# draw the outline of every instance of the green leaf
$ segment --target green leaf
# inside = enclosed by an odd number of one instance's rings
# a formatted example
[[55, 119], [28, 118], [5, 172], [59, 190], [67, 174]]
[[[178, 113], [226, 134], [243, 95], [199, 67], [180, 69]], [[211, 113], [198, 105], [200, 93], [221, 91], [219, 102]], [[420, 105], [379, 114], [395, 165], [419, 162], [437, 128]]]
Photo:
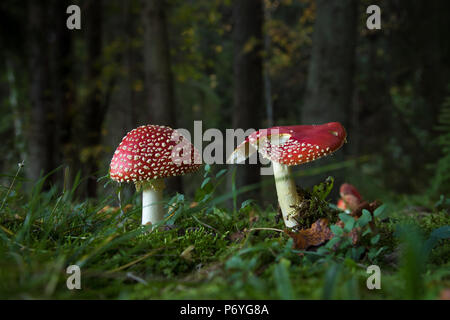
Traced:
[[374, 244], [378, 243], [379, 239], [380, 239], [380, 235], [378, 233], [376, 236], [372, 237], [370, 241], [372, 245], [376, 245]]
[[[352, 258], [355, 260], [359, 260], [362, 254], [364, 253], [365, 249], [363, 246], [358, 246], [360, 247], [352, 248], [351, 247]], [[355, 264], [356, 266], [356, 263]]]
[[334, 178], [331, 176], [329, 176], [325, 181], [313, 187], [313, 193], [318, 196], [320, 200], [325, 200], [327, 196], [328, 196], [332, 189], [334, 184]]
[[335, 237], [333, 238], [326, 243], [325, 247], [329, 249], [333, 248], [341, 239], [339, 237]]
[[344, 249], [352, 245], [352, 241], [348, 237], [344, 237], [342, 240], [342, 241], [339, 246], [340, 249]]
[[370, 260], [372, 260], [378, 256], [385, 248], [386, 247], [382, 247], [377, 250], [377, 248], [371, 248], [369, 251], [368, 256]]
[[274, 278], [279, 296], [282, 300], [290, 300], [294, 299], [294, 295], [290, 279], [289, 270], [290, 261], [283, 258], [275, 267], [274, 272]]
[[441, 240], [450, 238], [450, 225], [447, 225], [433, 230], [429, 238], [426, 240], [425, 245], [426, 250], [429, 251]]
[[206, 178], [203, 182], [201, 186], [201, 190], [202, 189], [208, 184], [211, 179], [209, 176], [208, 178]]
[[204, 172], [204, 177], [207, 177], [211, 170], [211, 166], [208, 164], [207, 163], [204, 167], [205, 173]]
[[216, 179], [217, 179], [223, 175], [227, 172], [227, 169], [223, 169], [219, 171], [216, 175]]
[[344, 230], [345, 232], [349, 232], [354, 228], [355, 224], [355, 220], [353, 219], [351, 219], [346, 222], [344, 226]]
[[253, 199], [249, 199], [244, 201], [243, 201], [241, 205], [241, 209], [240, 207], [241, 210], [250, 205], [255, 201]]
[[341, 220], [345, 223], [344, 224], [348, 222], [349, 220], [353, 220], [355, 219], [351, 216], [345, 213], [341, 213], [338, 215], [340, 219]]
[[355, 224], [355, 219], [351, 216], [347, 214], [343, 213], [341, 213], [340, 215], [339, 213], [339, 217], [344, 223], [344, 230], [345, 232], [349, 232], [354, 228]]
[[384, 218], [386, 213], [385, 211], [387, 206], [384, 204], [382, 205], [376, 209], [373, 213], [374, 217], [379, 218], [377, 219], [382, 219]]
[[364, 209], [363, 209], [361, 217], [357, 220], [357, 224], [359, 227], [363, 227], [367, 225], [372, 219], [372, 215], [371, 214], [368, 210]]
[[325, 275], [325, 283], [323, 289], [322, 298], [325, 299], [332, 299], [333, 297], [335, 287], [340, 273], [341, 267], [341, 265], [335, 264], [333, 264], [328, 270], [326, 274]]
[[370, 259], [372, 260], [376, 255], [377, 249], [375, 248], [371, 248], [368, 253], [369, 260]]
[[243, 269], [242, 267], [244, 264], [243, 260], [238, 256], [236, 255], [234, 256], [232, 256], [225, 264], [225, 268], [228, 269]]
[[334, 235], [339, 236], [343, 234], [343, 229], [339, 226], [335, 225], [331, 225], [330, 228]]

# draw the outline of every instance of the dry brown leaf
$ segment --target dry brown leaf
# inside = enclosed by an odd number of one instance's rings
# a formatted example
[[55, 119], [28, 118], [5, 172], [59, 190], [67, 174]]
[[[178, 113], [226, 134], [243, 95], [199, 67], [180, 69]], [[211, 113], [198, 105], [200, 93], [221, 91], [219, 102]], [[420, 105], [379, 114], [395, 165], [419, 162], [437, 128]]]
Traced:
[[245, 233], [241, 231], [238, 231], [233, 233], [229, 235], [230, 240], [234, 242], [234, 241], [238, 242], [242, 240], [243, 238], [244, 240], [245, 234]]
[[331, 239], [333, 235], [328, 225], [328, 219], [322, 218], [313, 223], [309, 229], [303, 229], [297, 232], [287, 231], [286, 232], [294, 241], [294, 248], [300, 250], [305, 250], [312, 246], [317, 246]]
[[197, 205], [198, 207], [198, 202], [192, 202], [189, 207], [192, 208], [196, 207]]
[[[112, 207], [108, 205], [107, 205], [101, 209], [96, 213], [98, 214], [111, 213], [111, 214], [116, 212], [120, 210], [120, 207]], [[131, 210], [132, 206], [131, 204], [127, 204], [126, 206], [122, 208], [124, 213], [126, 213], [130, 208]]]

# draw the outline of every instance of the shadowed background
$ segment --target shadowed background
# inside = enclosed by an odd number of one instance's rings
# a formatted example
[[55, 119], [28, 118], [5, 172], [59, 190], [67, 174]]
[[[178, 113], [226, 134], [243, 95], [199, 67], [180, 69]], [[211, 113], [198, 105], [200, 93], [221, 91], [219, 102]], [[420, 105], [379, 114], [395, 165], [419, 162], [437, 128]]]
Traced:
[[[301, 170], [365, 156], [366, 160], [350, 168], [326, 172], [298, 180], [300, 185], [309, 186], [333, 174], [338, 183], [351, 182], [367, 194], [376, 196], [378, 190], [412, 193], [430, 191], [437, 194], [449, 191], [449, 151], [442, 139], [442, 126], [449, 133], [448, 104], [450, 78], [449, 3], [445, 1], [403, 0], [382, 1], [268, 0], [233, 1], [229, 0], [166, 1], [110, 0], [49, 0], [41, 1], [5, 0], [0, 3], [1, 58], [0, 63], [0, 173], [14, 174], [18, 162], [25, 160], [25, 185], [32, 186], [39, 176], [61, 167], [47, 182], [47, 187], [70, 185], [78, 172], [85, 178], [77, 196], [95, 198], [103, 189], [96, 179], [107, 174], [113, 151], [126, 133], [139, 125], [156, 124], [189, 129], [193, 134], [193, 120], [203, 120], [203, 129], [218, 128], [224, 132], [226, 128], [264, 128], [274, 125], [315, 124], [340, 120], [348, 130], [348, 143], [334, 156], [297, 169]], [[236, 181], [237, 187], [273, 178], [260, 176], [258, 165], [228, 166], [237, 169]], [[201, 174], [168, 179], [169, 190], [192, 194], [201, 183]], [[367, 30], [366, 7], [377, 3], [382, 9], [382, 30]], [[72, 3], [81, 7], [81, 30], [68, 30], [66, 9]], [[274, 186], [270, 185], [245, 197], [261, 198], [268, 203], [274, 203]], [[1, 185], [7, 185], [9, 177], [0, 178]], [[233, 180], [229, 174], [228, 191]], [[226, 167], [218, 164], [216, 170]]]

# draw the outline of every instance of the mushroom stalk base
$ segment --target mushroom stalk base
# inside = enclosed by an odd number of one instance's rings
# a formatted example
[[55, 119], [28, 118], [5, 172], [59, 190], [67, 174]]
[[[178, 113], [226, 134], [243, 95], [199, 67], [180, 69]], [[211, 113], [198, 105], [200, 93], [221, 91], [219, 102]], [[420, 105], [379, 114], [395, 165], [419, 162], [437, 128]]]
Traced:
[[163, 202], [163, 194], [164, 184], [162, 180], [159, 181], [162, 183], [155, 183], [150, 186], [143, 187], [142, 210], [142, 225], [148, 224], [149, 222], [153, 225], [163, 220], [164, 219]]
[[296, 186], [294, 181], [291, 177], [291, 168], [286, 165], [274, 162], [272, 162], [273, 166], [274, 176], [276, 185], [277, 195], [279, 203], [282, 213], [284, 222], [286, 227], [290, 228], [294, 227], [298, 224], [294, 217], [296, 213], [296, 210], [294, 206], [300, 204], [300, 198], [297, 193]]

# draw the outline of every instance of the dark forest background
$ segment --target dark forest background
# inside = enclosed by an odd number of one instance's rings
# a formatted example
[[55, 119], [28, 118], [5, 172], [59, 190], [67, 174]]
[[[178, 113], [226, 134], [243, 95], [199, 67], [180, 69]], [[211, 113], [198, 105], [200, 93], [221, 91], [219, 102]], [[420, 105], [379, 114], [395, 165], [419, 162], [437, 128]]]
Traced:
[[[340, 120], [347, 129], [349, 143], [327, 162], [363, 158], [352, 168], [301, 179], [312, 185], [332, 173], [340, 182], [349, 181], [368, 194], [389, 193], [432, 193], [435, 197], [449, 191], [450, 153], [450, 37], [450, 2], [434, 0], [393, 0], [389, 1], [323, 0], [195, 0], [140, 1], [136, 0], [43, 0], [39, 1], [3, 0], [0, 4], [0, 160], [1, 184], [7, 186], [19, 163], [25, 159], [24, 186], [31, 186], [42, 175], [60, 167], [48, 180], [48, 187], [62, 188], [73, 183], [78, 172], [84, 178], [79, 197], [97, 197], [104, 187], [97, 179], [107, 174], [112, 154], [124, 135], [139, 125], [158, 124], [193, 130], [193, 120], [203, 120], [203, 130], [216, 127], [224, 132], [226, 128], [264, 128], [276, 125], [315, 124]], [[201, 184], [201, 175], [168, 179], [172, 191], [192, 193]], [[234, 166], [238, 171], [236, 183], [240, 186], [263, 180], [256, 166]], [[368, 30], [366, 9], [371, 3], [381, 6], [381, 30]], [[72, 3], [81, 7], [81, 30], [68, 30], [66, 9]], [[319, 160], [315, 166], [324, 165], [328, 160]]]

